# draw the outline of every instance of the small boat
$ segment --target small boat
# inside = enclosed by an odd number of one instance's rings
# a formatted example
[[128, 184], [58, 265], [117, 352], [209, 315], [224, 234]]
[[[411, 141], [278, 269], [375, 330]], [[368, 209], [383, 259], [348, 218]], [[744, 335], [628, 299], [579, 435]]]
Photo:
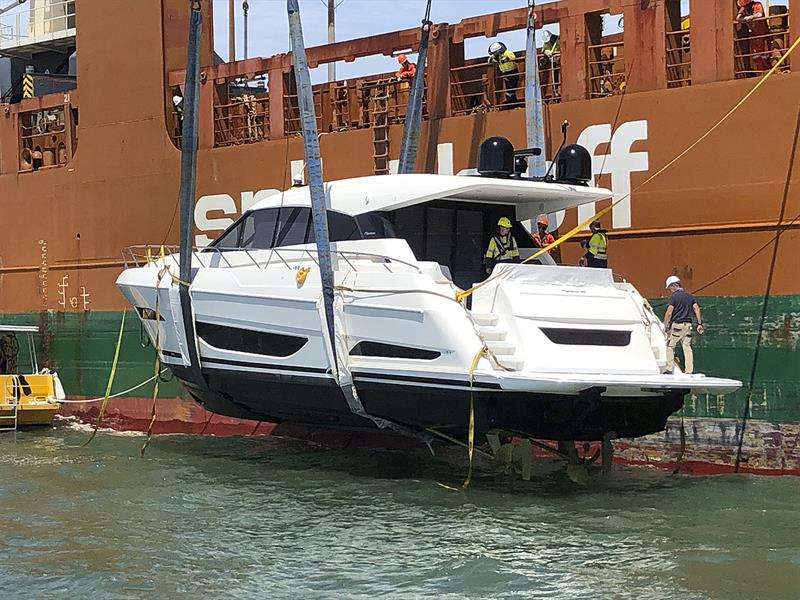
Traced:
[[[45, 368], [39, 370], [34, 337], [39, 331], [37, 326], [20, 326], [0, 325], [0, 431], [14, 431], [23, 426], [49, 425], [65, 397], [63, 387], [57, 374]], [[26, 352], [22, 352], [19, 337], [25, 337]]]
[[[531, 238], [520, 223], [542, 212], [551, 212], [611, 197], [608, 190], [561, 182], [540, 182], [511, 177], [413, 174], [355, 178], [325, 183], [335, 286], [336, 340], [329, 340], [308, 187], [296, 187], [260, 201], [208, 247], [193, 250], [191, 298], [195, 344], [188, 344], [179, 299], [178, 254], [169, 250], [160, 257], [150, 249], [129, 249], [117, 284], [135, 310], [164, 362], [209, 411], [242, 418], [341, 428], [370, 428], [389, 422], [418, 433], [433, 429], [463, 438], [469, 427], [469, 401], [474, 400], [474, 428], [479, 435], [494, 430], [548, 440], [590, 440], [641, 436], [662, 430], [669, 415], [680, 409], [688, 393], [724, 394], [739, 389], [741, 382], [695, 374], [665, 374], [666, 344], [661, 322], [631, 283], [615, 281], [612, 270], [556, 265], [546, 253], [530, 264], [498, 264], [491, 279], [473, 293], [470, 307], [456, 300], [459, 291], [484, 278], [482, 259], [486, 234], [502, 215], [512, 219], [518, 242]], [[343, 395], [336, 374], [348, 370], [358, 396], [355, 405]], [[192, 379], [191, 364], [199, 364], [204, 384]], [[523, 258], [535, 249], [521, 248]]]

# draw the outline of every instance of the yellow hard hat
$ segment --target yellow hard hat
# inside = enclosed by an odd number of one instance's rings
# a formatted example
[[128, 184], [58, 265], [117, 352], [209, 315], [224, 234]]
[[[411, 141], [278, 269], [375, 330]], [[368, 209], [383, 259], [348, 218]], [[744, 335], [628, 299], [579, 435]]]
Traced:
[[510, 220], [506, 217], [501, 217], [498, 222], [498, 227], [512, 228], [512, 224]]

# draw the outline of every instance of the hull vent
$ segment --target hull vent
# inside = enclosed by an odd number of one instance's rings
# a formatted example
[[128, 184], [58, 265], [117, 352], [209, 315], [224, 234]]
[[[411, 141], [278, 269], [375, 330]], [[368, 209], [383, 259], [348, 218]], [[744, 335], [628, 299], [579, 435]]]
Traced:
[[296, 353], [308, 342], [308, 338], [288, 335], [255, 331], [200, 322], [196, 323], [198, 336], [210, 345], [220, 349], [276, 357], [287, 357]]
[[423, 349], [382, 343], [369, 341], [361, 341], [349, 352], [353, 356], [378, 357], [408, 359], [433, 360], [440, 357], [441, 352]]
[[551, 342], [561, 345], [613, 346], [616, 347], [622, 347], [630, 344], [631, 335], [631, 331], [605, 330], [570, 329], [566, 328], [541, 328], [542, 332], [546, 335]]

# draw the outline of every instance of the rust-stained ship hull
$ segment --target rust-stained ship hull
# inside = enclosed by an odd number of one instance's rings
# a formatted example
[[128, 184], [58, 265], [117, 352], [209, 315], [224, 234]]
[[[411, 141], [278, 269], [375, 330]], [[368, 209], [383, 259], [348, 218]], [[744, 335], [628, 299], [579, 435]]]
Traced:
[[[709, 373], [749, 380], [776, 236], [781, 231], [743, 450], [745, 471], [800, 474], [800, 286], [796, 262], [800, 251], [800, 160], [793, 151], [800, 93], [800, 56], [787, 71], [773, 76], [747, 104], [679, 162], [640, 190], [635, 188], [714, 125], [754, 85], [754, 78], [733, 79], [733, 62], [699, 39], [692, 49], [693, 85], [668, 89], [643, 51], [646, 14], [639, 3], [578, 2], [580, 10], [620, 5], [632, 37], [625, 55], [643, 57], [631, 74], [626, 94], [587, 99], [564, 76], [561, 103], [548, 103], [545, 117], [550, 147], [558, 147], [560, 122], [570, 120], [570, 138], [590, 147], [603, 169], [599, 182], [619, 192], [635, 189], [629, 207], [623, 203], [610, 218], [610, 264], [658, 305], [665, 275], [676, 272], [689, 290], [698, 290], [708, 334], [695, 340], [697, 368]], [[102, 10], [78, 3], [78, 90], [0, 106], [0, 196], [5, 210], [0, 249], [0, 308], [6, 321], [39, 324], [45, 337], [41, 354], [59, 373], [71, 397], [96, 397], [103, 392], [124, 302], [112, 284], [122, 267], [120, 249], [137, 243], [175, 243], [179, 158], [170, 99], [185, 60], [186, 2], [165, 0], [137, 8], [137, 26], [109, 31], [104, 16], [129, 4], [108, 0]], [[276, 57], [203, 68], [196, 235], [212, 237], [264, 190], [289, 187], [292, 161], [302, 161], [301, 139], [282, 135], [292, 127], [283, 92], [288, 59]], [[488, 21], [471, 21], [441, 28], [432, 43], [427, 111], [421, 134], [419, 169], [452, 173], [475, 166], [479, 142], [490, 135], [503, 135], [520, 147], [525, 145], [524, 109], [457, 111], [452, 87], [437, 66], [446, 61], [442, 37], [451, 49]], [[735, 458], [747, 391], [728, 397], [695, 397], [687, 399], [687, 458], [700, 469], [730, 470]], [[262, 128], [269, 139], [234, 144], [222, 139], [214, 125], [221, 85], [234, 75], [259, 72], [270, 73], [269, 126]], [[19, 126], [27, 113], [62, 107], [66, 116], [80, 111], [62, 166], [32, 170], [22, 163]], [[361, 127], [321, 136], [326, 178], [341, 178], [374, 173], [373, 128]], [[163, 386], [156, 431], [251, 433], [256, 423], [213, 417], [180, 396], [174, 384]], [[153, 350], [141, 347], [138, 326], [128, 323], [115, 390], [131, 388], [152, 375]], [[676, 428], [671, 423], [666, 432], [634, 443], [618, 443], [623, 461], [668, 464], [676, 455]], [[150, 391], [146, 386], [109, 402], [109, 426], [138, 429], [149, 421]], [[542, 9], [545, 20], [561, 19], [563, 70], [577, 63], [565, 53], [576, 22], [560, 1]], [[416, 33], [408, 30], [363, 41], [368, 49], [413, 47]], [[362, 52], [352, 41], [310, 51], [313, 61]], [[723, 18], [700, 6], [692, 17], [694, 29]], [[399, 154], [401, 125], [388, 129], [390, 158]], [[562, 250], [563, 262], [575, 264], [582, 249], [571, 241]], [[69, 413], [91, 419], [97, 404], [69, 405]], [[496, 20], [501, 29], [518, 23], [520, 10]], [[576, 210], [563, 215], [562, 231], [578, 222]], [[272, 431], [265, 423], [256, 433]]]

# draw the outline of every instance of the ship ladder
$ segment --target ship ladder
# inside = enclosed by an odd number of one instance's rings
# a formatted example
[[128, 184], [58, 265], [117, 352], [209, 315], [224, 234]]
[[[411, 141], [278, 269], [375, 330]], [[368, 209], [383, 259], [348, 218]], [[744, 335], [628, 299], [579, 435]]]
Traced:
[[[20, 388], [17, 375], [14, 375], [7, 379], [3, 387], [2, 406], [13, 406], [13, 415], [0, 415], [0, 431], [12, 431], [16, 432], [18, 429], [18, 416], [20, 397]], [[11, 395], [9, 396], [9, 382], [11, 385]]]
[[374, 175], [380, 175], [389, 174], [389, 148], [388, 105], [389, 98], [386, 81], [382, 81], [376, 86], [373, 98], [373, 139], [374, 151], [373, 155], [374, 167]]
[[340, 131], [349, 128], [349, 105], [348, 88], [346, 82], [333, 82], [330, 87], [330, 92], [332, 100], [333, 114], [333, 125], [334, 131]]

